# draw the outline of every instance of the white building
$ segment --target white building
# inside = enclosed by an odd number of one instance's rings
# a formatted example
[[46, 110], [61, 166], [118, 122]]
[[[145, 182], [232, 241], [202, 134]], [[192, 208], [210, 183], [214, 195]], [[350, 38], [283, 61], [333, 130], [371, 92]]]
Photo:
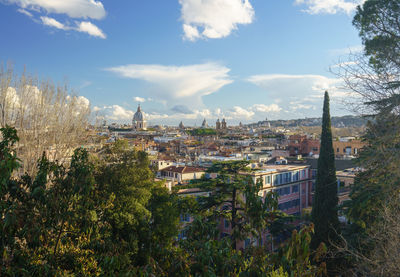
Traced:
[[140, 103], [137, 110], [138, 111], [134, 114], [132, 124], [132, 129], [135, 131], [146, 130], [147, 128], [147, 123], [144, 116], [143, 112], [141, 110]]

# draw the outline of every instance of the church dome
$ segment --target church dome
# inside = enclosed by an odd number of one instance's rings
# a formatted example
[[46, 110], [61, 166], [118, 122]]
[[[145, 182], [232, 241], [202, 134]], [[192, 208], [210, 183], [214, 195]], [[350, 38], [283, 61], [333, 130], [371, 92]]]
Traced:
[[141, 112], [141, 108], [139, 104], [137, 111], [134, 115], [133, 120], [136, 121], [144, 121], [144, 116], [142, 110]]

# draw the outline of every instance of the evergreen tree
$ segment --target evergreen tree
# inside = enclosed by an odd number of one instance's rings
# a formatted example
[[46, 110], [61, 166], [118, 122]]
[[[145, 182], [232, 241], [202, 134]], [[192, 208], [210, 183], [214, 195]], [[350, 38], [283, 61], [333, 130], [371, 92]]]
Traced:
[[329, 245], [331, 240], [335, 240], [339, 231], [339, 225], [337, 207], [338, 203], [336, 171], [334, 161], [334, 153], [332, 141], [331, 122], [329, 104], [329, 97], [328, 92], [325, 92], [323, 112], [321, 141], [320, 152], [318, 163], [318, 169], [312, 213], [312, 220], [315, 226], [315, 233], [312, 244], [315, 249], [322, 242]]

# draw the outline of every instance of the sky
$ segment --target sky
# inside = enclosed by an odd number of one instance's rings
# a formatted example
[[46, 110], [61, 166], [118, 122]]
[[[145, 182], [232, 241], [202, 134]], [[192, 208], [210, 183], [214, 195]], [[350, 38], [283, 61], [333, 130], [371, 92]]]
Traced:
[[0, 63], [11, 62], [17, 71], [25, 69], [33, 75], [59, 83], [66, 82], [80, 95], [89, 100], [93, 113], [109, 122], [130, 123], [139, 103], [150, 125], [158, 124], [177, 125], [181, 121], [186, 125], [200, 125], [204, 118], [213, 126], [217, 118], [226, 118], [228, 124], [248, 123], [268, 119], [289, 119], [321, 116], [324, 90], [329, 90], [331, 98], [331, 116], [338, 116], [352, 113], [343, 103], [346, 97], [341, 81], [329, 71], [346, 58], [348, 54], [362, 51], [361, 41], [352, 22], [356, 7], [362, 0], [142, 0], [0, 0]]

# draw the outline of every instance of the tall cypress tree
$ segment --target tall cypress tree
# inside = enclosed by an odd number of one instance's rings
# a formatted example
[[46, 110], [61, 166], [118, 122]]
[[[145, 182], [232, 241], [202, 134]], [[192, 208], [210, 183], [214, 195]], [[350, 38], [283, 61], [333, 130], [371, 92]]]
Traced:
[[322, 242], [329, 246], [329, 242], [336, 240], [339, 229], [339, 224], [337, 208], [338, 203], [336, 171], [334, 160], [334, 153], [332, 139], [331, 124], [328, 92], [326, 90], [324, 100], [321, 141], [320, 152], [318, 162], [318, 168], [312, 212], [312, 220], [315, 226], [315, 234], [313, 238], [312, 245], [315, 249]]

